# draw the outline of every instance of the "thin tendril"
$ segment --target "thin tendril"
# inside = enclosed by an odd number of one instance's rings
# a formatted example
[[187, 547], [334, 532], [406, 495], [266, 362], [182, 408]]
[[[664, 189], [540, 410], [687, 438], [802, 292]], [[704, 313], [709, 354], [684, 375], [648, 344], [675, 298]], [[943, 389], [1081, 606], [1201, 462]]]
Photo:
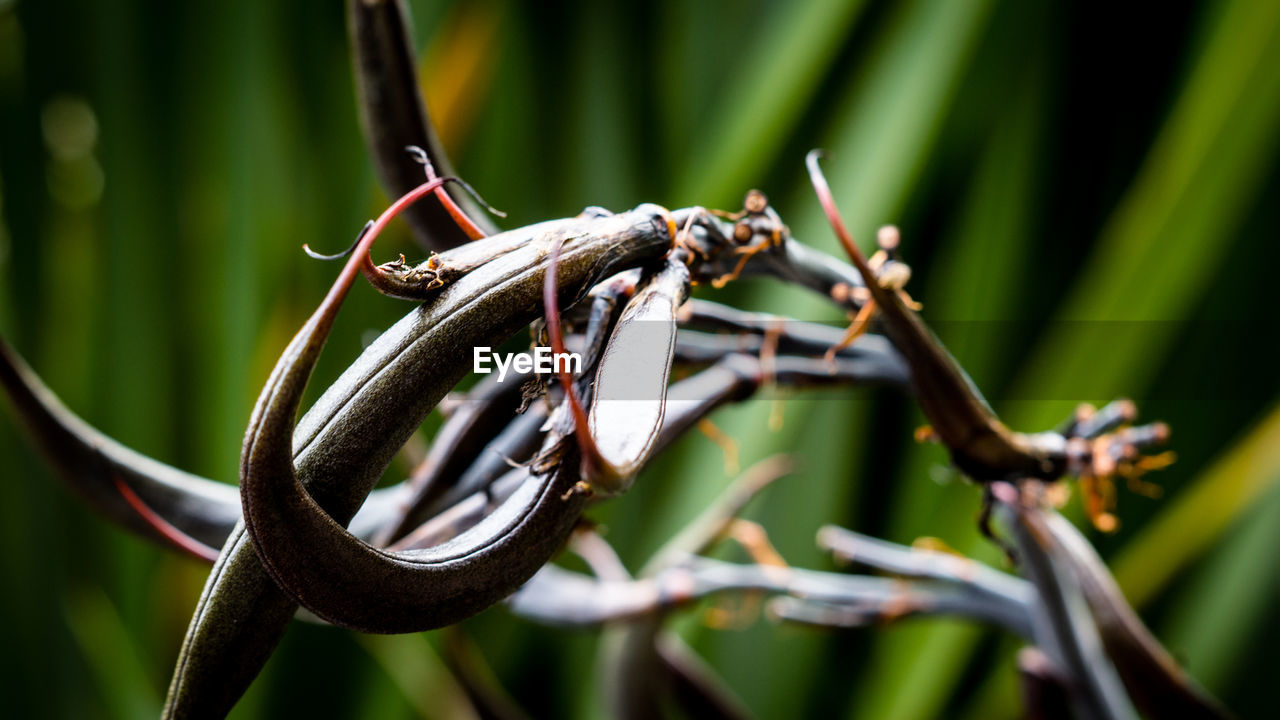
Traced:
[[[362, 240], [373, 230], [375, 225], [381, 223], [385, 225], [381, 216], [378, 221], [368, 221], [349, 248], [339, 253], [328, 255], [319, 253], [311, 249], [307, 243], [302, 246], [305, 253], [315, 259], [325, 261], [339, 260], [350, 256], [359, 246]], [[405, 196], [414, 195], [413, 200], [417, 199], [427, 192], [433, 192], [447, 183], [454, 183], [469, 188], [465, 182], [455, 176], [431, 177], [427, 183], [412, 190], [391, 207], [395, 208]], [[402, 208], [391, 213], [392, 218], [399, 213]], [[424, 191], [425, 185], [430, 185], [430, 188]], [[379, 233], [383, 227], [378, 227]]]
[[[471, 186], [466, 182], [460, 179], [453, 180], [459, 186], [489, 213], [497, 217], [506, 218], [507, 214], [491, 205]], [[428, 180], [435, 179], [435, 170], [428, 154], [422, 147], [410, 145], [405, 148], [415, 160], [424, 166]]]
[[363, 238], [370, 230], [374, 224], [374, 220], [369, 220], [362, 229], [353, 242], [347, 249], [336, 254], [328, 255], [319, 253], [311, 249], [307, 243], [302, 246], [305, 253], [311, 258], [324, 261], [331, 261], [343, 259], [350, 255], [358, 246]]

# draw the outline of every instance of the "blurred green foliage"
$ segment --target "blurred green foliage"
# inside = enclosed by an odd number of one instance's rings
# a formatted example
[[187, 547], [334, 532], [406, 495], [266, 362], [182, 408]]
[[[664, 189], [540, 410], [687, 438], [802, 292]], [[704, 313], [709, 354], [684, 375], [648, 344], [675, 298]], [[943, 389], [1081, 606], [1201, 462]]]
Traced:
[[[1020, 428], [1049, 427], [1079, 402], [1132, 394], [1148, 417], [1170, 422], [1180, 462], [1154, 478], [1166, 489], [1158, 501], [1121, 491], [1119, 533], [1095, 539], [1147, 621], [1205, 684], [1246, 717], [1274, 707], [1280, 566], [1273, 555], [1280, 525], [1280, 386], [1272, 283], [1280, 233], [1280, 4], [1266, 0], [1178, 0], [1150, 9], [1007, 0], [575, 3], [413, 2], [427, 94], [459, 170], [516, 224], [572, 214], [589, 203], [620, 209], [645, 201], [732, 207], [751, 185], [768, 193], [800, 239], [835, 251], [803, 177], [802, 154], [814, 145], [830, 149], [829, 176], [855, 234], [867, 240], [880, 222], [901, 225], [916, 298], [993, 403]], [[233, 482], [248, 409], [275, 356], [321, 296], [336, 267], [305, 259], [298, 245], [338, 249], [382, 206], [356, 122], [341, 3], [0, 0], [0, 329], [77, 413], [130, 446], [192, 471]], [[109, 527], [60, 488], [5, 414], [0, 414], [0, 553], [3, 696], [12, 716], [137, 717], [156, 712], [205, 569]], [[837, 523], [903, 542], [933, 534], [958, 549], [1000, 562], [973, 530], [978, 494], [946, 469], [943, 451], [909, 441], [921, 415], [898, 394], [854, 391], [784, 398], [782, 430], [770, 430], [768, 399], [723, 411], [715, 421], [742, 441], [744, 465], [780, 449], [801, 455], [801, 475], [781, 482], [752, 511], [792, 563], [827, 567], [812, 541], [819, 524]], [[675, 623], [760, 716], [1013, 717], [1012, 640], [966, 624], [930, 621], [841, 635], [757, 623], [742, 631], [707, 630], [693, 611]], [[236, 716], [453, 717], [458, 692], [434, 655], [434, 635], [374, 639], [297, 623]], [[465, 624], [512, 695], [535, 715], [596, 717], [600, 708], [592, 673], [596, 635], [532, 628], [496, 608]], [[693, 435], [644, 474], [632, 493], [593, 512], [633, 569], [728, 481], [718, 448]], [[340, 319], [313, 386], [330, 379], [405, 306], [358, 290]], [[745, 282], [720, 295], [741, 304], [809, 319], [840, 321], [817, 300], [767, 282]], [[412, 250], [404, 233], [381, 251]]]

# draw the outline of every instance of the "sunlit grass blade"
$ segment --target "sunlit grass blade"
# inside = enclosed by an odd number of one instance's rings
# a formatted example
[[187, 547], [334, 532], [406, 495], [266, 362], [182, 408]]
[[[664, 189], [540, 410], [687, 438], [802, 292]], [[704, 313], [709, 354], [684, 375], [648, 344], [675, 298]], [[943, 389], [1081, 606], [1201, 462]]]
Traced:
[[1139, 608], [1157, 596], [1177, 573], [1208, 550], [1237, 517], [1257, 503], [1280, 478], [1280, 407], [1276, 407], [1241, 441], [1225, 453], [1192, 484], [1186, 488], [1134, 537], [1112, 561], [1113, 572], [1130, 602]]
[[[1270, 70], [1280, 61], [1280, 45], [1277, 41], [1277, 7], [1239, 1], [1224, 10], [1141, 171], [1102, 233], [1097, 252], [1087, 263], [1062, 316], [1069, 319], [1116, 320], [1166, 320], [1184, 317], [1206, 288], [1227, 251], [1223, 241], [1236, 228], [1255, 197], [1273, 153], [1280, 110], [1280, 82]], [[1151, 323], [1143, 333], [1131, 333], [1101, 354], [1063, 330], [1046, 338], [1012, 392], [1021, 397], [1069, 397], [1083, 387], [1103, 400], [1120, 393], [1141, 394], [1151, 374], [1144, 372], [1164, 355], [1172, 325]], [[1057, 422], [1071, 403], [1021, 403], [1005, 415], [1015, 427], [1040, 428]], [[1147, 554], [1143, 559], [1158, 566], [1164, 562]], [[952, 652], [968, 652], [958, 642]]]
[[[1280, 4], [1239, 0], [1222, 9], [1221, 16], [1135, 180], [1101, 232], [1096, 249], [1082, 269], [1076, 287], [1063, 305], [1058, 318], [1075, 321], [1139, 321], [1141, 332], [1107, 333], [1115, 340], [1104, 354], [1090, 351], [1068, 325], [1045, 338], [1031, 358], [1018, 384], [1019, 397], [1070, 397], [1082, 391], [1103, 400], [1120, 393], [1140, 395], [1151, 379], [1150, 362], [1164, 353], [1179, 327], [1230, 257], [1232, 238], [1259, 193], [1280, 142], [1280, 72]], [[1053, 422], [1059, 409], [1027, 409], [1012, 424], [1037, 426]]]
[[1186, 659], [1187, 669], [1209, 689], [1220, 692], [1233, 684], [1239, 684], [1239, 671], [1245, 671], [1250, 649], [1265, 641], [1257, 633], [1274, 609], [1277, 591], [1280, 587], [1280, 564], [1275, 562], [1276, 549], [1280, 544], [1280, 494], [1275, 481], [1280, 478], [1280, 468], [1273, 468], [1268, 475], [1265, 493], [1248, 505], [1226, 540], [1212, 552], [1186, 588], [1177, 597], [1174, 609], [1163, 633], [1169, 646]]
[[[938, 329], [980, 386], [996, 377], [995, 360], [1005, 355], [1014, 339], [991, 331], [1017, 302], [1018, 278], [1029, 261], [1026, 239], [1033, 226], [1033, 205], [1037, 190], [1038, 149], [1044, 129], [1044, 93], [1038, 92], [1045, 76], [1043, 59], [1029, 58], [1019, 86], [1029, 88], [1001, 104], [1005, 110], [976, 166], [956, 230], [944, 236], [931, 266], [940, 269], [922, 294], [925, 318], [944, 320]], [[950, 622], [914, 625], [892, 630], [875, 643], [876, 651], [857, 712], [905, 717], [930, 717], [940, 713], [968, 664], [971, 648], [985, 631], [972, 625]], [[945, 469], [946, 453], [934, 446], [910, 447], [899, 471], [890, 527], [895, 538], [908, 542], [922, 535], [938, 536], [988, 562], [999, 565], [999, 555], [976, 533], [977, 491], [956, 481], [940, 486], [937, 475], [959, 478]]]
[[[841, 212], [854, 235], [864, 243], [871, 243], [870, 233], [878, 224], [893, 222], [907, 200], [911, 188], [930, 155], [956, 89], [990, 11], [992, 1], [941, 4], [917, 3], [906, 5], [885, 20], [888, 26], [879, 34], [862, 72], [855, 73], [831, 114], [830, 135], [820, 144], [830, 151], [822, 167], [840, 199]], [[796, 187], [795, 196], [805, 201], [797, 206], [809, 209], [791, 224], [794, 233], [805, 242], [834, 250], [838, 248], [806, 185]]]
[[689, 164], [672, 193], [679, 201], [721, 205], [736, 202], [746, 188], [767, 184], [762, 172], [777, 159], [777, 154], [789, 140], [801, 117], [813, 104], [816, 91], [865, 4], [863, 0], [809, 0], [803, 3], [775, 5], [767, 18], [761, 18], [762, 36], [748, 41], [752, 49], [713, 104], [712, 120], [700, 126], [702, 132], [685, 160]]
[[[980, 3], [914, 4], [890, 13], [884, 31], [869, 52], [869, 66], [840, 91], [829, 123], [830, 135], [817, 142], [832, 150], [827, 170], [853, 228], [869, 233], [873, 223], [892, 221], [905, 203], [913, 182], [934, 146], [941, 123], [985, 20], [990, 4]], [[855, 486], [845, 469], [862, 445], [865, 406], [855, 403], [837, 407], [826, 402], [785, 401], [787, 419], [780, 432], [770, 430], [770, 403], [756, 403], [740, 412], [722, 413], [715, 420], [750, 453], [741, 459], [745, 465], [783, 448], [801, 447], [800, 455], [813, 461], [800, 472], [806, 481], [805, 493], [779, 493], [761, 519], [778, 534], [781, 551], [794, 563], [816, 559], [810, 534], [813, 520], [839, 519], [831, 514], [849, 506]], [[806, 683], [820, 666], [823, 638], [786, 636], [788, 663], [771, 668], [785, 677], [760, 677], [765, 668], [752, 660], [748, 645], [763, 638], [755, 633], [704, 636], [707, 658], [763, 717], [787, 712], [790, 706], [786, 696], [767, 692], [767, 688], [784, 682]], [[653, 547], [689, 517], [670, 508], [698, 508], [711, 498], [724, 483], [685, 483], [673, 487], [663, 498], [664, 511], [647, 527], [645, 546]], [[835, 244], [810, 193], [798, 188], [786, 218], [801, 241], [835, 250]], [[802, 318], [830, 317], [822, 300], [769, 285], [753, 286], [751, 305], [758, 308], [785, 307], [790, 315]], [[707, 444], [680, 463], [686, 477], [724, 477], [720, 450]], [[832, 446], [829, 428], [839, 428], [839, 449]], [[711, 178], [728, 169], [712, 165], [705, 169]]]

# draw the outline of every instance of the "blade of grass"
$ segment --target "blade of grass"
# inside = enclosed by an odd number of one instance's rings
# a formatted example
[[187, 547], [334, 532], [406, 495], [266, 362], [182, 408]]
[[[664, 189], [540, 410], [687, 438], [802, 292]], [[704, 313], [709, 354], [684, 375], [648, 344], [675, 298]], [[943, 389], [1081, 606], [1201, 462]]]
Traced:
[[99, 587], [83, 589], [67, 598], [65, 612], [67, 622], [95, 679], [107, 716], [120, 718], [156, 717], [161, 709], [160, 695], [145, 671], [136, 642], [132, 638], [111, 601]]
[[[1037, 189], [1038, 151], [1043, 133], [1045, 62], [1038, 55], [1017, 78], [1022, 91], [1000, 103], [1005, 110], [980, 160], [964, 204], [966, 208], [953, 236], [945, 237], [931, 266], [946, 269], [933, 276], [923, 296], [926, 316], [956, 320], [955, 331], [942, 335], [980, 386], [996, 374], [995, 362], [1014, 339], [985, 332], [1017, 302], [1018, 278], [1026, 264]], [[906, 626], [879, 639], [852, 716], [921, 718], [938, 716], [966, 669], [973, 645], [984, 635], [984, 630], [966, 623], [931, 623]], [[909, 448], [897, 478], [891, 533], [906, 542], [922, 535], [936, 535], [959, 547], [974, 549], [973, 556], [999, 566], [1000, 558], [976, 533], [977, 492], [944, 467], [945, 453], [934, 447]], [[950, 477], [952, 482], [939, 487], [937, 476]]]
[[[908, 192], [930, 154], [958, 84], [993, 4], [989, 1], [941, 4], [912, 2], [890, 17], [862, 72], [855, 75], [833, 117], [827, 146], [831, 152], [823, 167], [831, 186], [840, 189], [841, 211], [849, 226], [869, 239], [868, 231], [879, 224], [893, 221], [907, 201]], [[805, 242], [839, 252], [838, 245], [805, 185], [796, 190], [807, 211], [791, 224], [795, 234]]]
[[1131, 603], [1138, 607], [1146, 605], [1162, 591], [1179, 571], [1201, 556], [1242, 513], [1256, 504], [1262, 496], [1270, 492], [1280, 474], [1280, 406], [1277, 406], [1243, 439], [1216, 461], [1134, 537], [1112, 561], [1113, 573]]
[[[1094, 397], [1105, 400], [1118, 393], [1140, 394], [1152, 377], [1150, 360], [1162, 356], [1173, 336], [1177, 321], [1186, 318], [1229, 254], [1232, 234], [1251, 207], [1280, 142], [1280, 74], [1273, 72], [1280, 62], [1280, 5], [1239, 0], [1224, 8], [1220, 18], [1135, 181], [1102, 231], [1096, 249], [1080, 272], [1080, 280], [1058, 314], [1061, 319], [1076, 321], [1152, 321], [1139, 332], [1111, 333], [1117, 341], [1102, 354], [1083, 346], [1072, 325], [1060, 326], [1037, 346], [1016, 386], [1017, 397]], [[1062, 408], [1027, 404], [1012, 418], [1014, 426], [1036, 427], [1055, 422]]]
[[[891, 220], [904, 206], [909, 191], [932, 148], [961, 75], [984, 25], [991, 3], [981, 2], [935, 4], [916, 2], [891, 12], [877, 45], [869, 52], [867, 69], [842, 89], [825, 144], [833, 151], [826, 171], [840, 191], [847, 217], [854, 227], [869, 228], [873, 222]], [[828, 428], [841, 427], [842, 452], [832, 454], [829, 440], [802, 456], [822, 461], [822, 466], [804, 470], [806, 492], [789, 495], [785, 514], [776, 498], [769, 507], [777, 522], [765, 522], [776, 531], [783, 552], [797, 564], [814, 555], [809, 534], [818, 519], [839, 520], [856, 486], [838, 463], [842, 454], [856, 455], [865, 425], [865, 405], [845, 403], [840, 407], [817, 406], [812, 410], [800, 402], [787, 404], [788, 421], [780, 432], [769, 431], [767, 402], [716, 420], [748, 450], [742, 459], [744, 465], [785, 447], [803, 445], [802, 438], [830, 438]], [[761, 716], [780, 715], [795, 707], [786, 695], [766, 691], [792, 681], [803, 685], [821, 664], [821, 637], [790, 635], [781, 640], [787, 661], [763, 667], [745, 645], [751, 634], [715, 634], [698, 647]], [[653, 547], [687, 518], [679, 518], [669, 508], [699, 508], [722, 487], [722, 483], [683, 483], [663, 498], [665, 510], [646, 532], [644, 546]], [[753, 288], [750, 305], [803, 318], [831, 316], [821, 300], [769, 285]], [[785, 213], [797, 237], [805, 242], [836, 250], [821, 214], [806, 192], [795, 193], [804, 201], [791, 204], [805, 210]], [[683, 477], [723, 477], [722, 460], [717, 449], [703, 448], [682, 460]], [[716, 177], [723, 168], [710, 167], [707, 175]]]
[[473, 709], [430, 643], [424, 633], [400, 635], [360, 635], [358, 641], [387, 674], [419, 716], [427, 720], [475, 717]]
[[1256, 499], [1235, 525], [1228, 538], [1207, 557], [1188, 587], [1180, 593], [1163, 634], [1169, 646], [1186, 659], [1187, 669], [1209, 689], [1220, 692], [1239, 681], [1237, 672], [1248, 659], [1250, 649], [1264, 640], [1257, 631], [1265, 625], [1263, 618], [1272, 611], [1280, 582], [1280, 564], [1275, 563], [1275, 549], [1280, 543], [1280, 493], [1275, 483], [1280, 471], [1274, 470], [1269, 474], [1266, 494]]
[[576, 167], [561, 166], [560, 180], [585, 202], [617, 207], [633, 202], [638, 195], [636, 186], [644, 156], [634, 139], [639, 137], [639, 125], [628, 104], [629, 83], [624, 71], [628, 66], [620, 54], [628, 52], [628, 46], [617, 37], [602, 29], [622, 27], [617, 6], [593, 2], [575, 20], [580, 26], [576, 34], [582, 41], [575, 43], [574, 80], [570, 85], [577, 92], [566, 103], [576, 111], [565, 116], [564, 125], [576, 146], [570, 155]]
[[[1109, 320], [1166, 320], [1184, 317], [1208, 284], [1226, 252], [1221, 238], [1237, 226], [1256, 194], [1275, 149], [1275, 128], [1280, 117], [1280, 82], [1271, 71], [1280, 60], [1279, 8], [1238, 1], [1224, 10], [1139, 175], [1110, 219], [1061, 316], [1070, 319]], [[1104, 399], [1119, 393], [1140, 394], [1150, 378], [1145, 372], [1164, 354], [1172, 325], [1154, 322], [1141, 333], [1130, 333], [1102, 354], [1072, 335], [1074, 327], [1061, 327], [1044, 340], [1014, 387], [1016, 397], [1071, 397], [1087, 386], [1089, 396]], [[1073, 403], [1020, 403], [1006, 415], [1015, 427], [1045, 427], [1057, 421]], [[1161, 572], [1163, 548], [1143, 555], [1144, 574]], [[1010, 712], [1010, 707], [985, 707], [979, 713]]]
[[763, 183], [762, 175], [791, 137], [805, 110], [811, 107], [824, 73], [828, 71], [864, 6], [863, 0], [813, 0], [800, 4], [778, 4], [767, 18], [761, 19], [762, 35], [749, 41], [753, 49], [714, 105], [711, 121], [700, 126], [702, 131], [687, 158], [689, 168], [675, 188], [672, 196], [710, 205], [724, 205], [737, 201], [745, 188]]

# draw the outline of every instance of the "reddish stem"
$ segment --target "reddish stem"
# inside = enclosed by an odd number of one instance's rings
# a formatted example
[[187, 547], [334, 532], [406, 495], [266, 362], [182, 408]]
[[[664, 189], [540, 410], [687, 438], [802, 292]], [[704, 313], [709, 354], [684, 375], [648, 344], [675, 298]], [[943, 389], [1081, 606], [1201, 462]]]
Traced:
[[145, 522], [164, 538], [177, 548], [200, 560], [210, 563], [215, 562], [219, 556], [219, 551], [186, 534], [170, 523], [150, 508], [118, 475], [113, 473], [113, 481], [118, 491], [124, 499]]
[[846, 227], [835, 203], [832, 192], [827, 181], [818, 164], [818, 160], [823, 153], [819, 150], [811, 150], [805, 158], [811, 181], [825, 214], [847, 254], [864, 279], [870, 290], [875, 281], [875, 274], [869, 266], [865, 257], [854, 241]]
[[351, 256], [333, 285], [317, 310], [317, 315], [323, 315], [341, 303], [359, 271], [378, 272], [373, 263], [370, 252], [373, 243], [389, 223], [412, 204], [426, 195], [434, 192], [452, 179], [445, 177], [432, 179], [415, 188], [399, 198], [386, 209], [362, 235]]
[[[585, 477], [594, 477], [602, 470], [604, 461], [590, 434], [588, 416], [576, 392], [572, 377], [566, 364], [552, 363], [558, 368], [557, 375], [566, 394], [575, 423], [575, 434], [581, 453]], [[544, 308], [547, 332], [553, 351], [558, 357], [566, 353], [562, 330], [558, 297], [557, 269], [563, 240], [562, 236], [556, 238], [552, 247], [544, 284]]]

